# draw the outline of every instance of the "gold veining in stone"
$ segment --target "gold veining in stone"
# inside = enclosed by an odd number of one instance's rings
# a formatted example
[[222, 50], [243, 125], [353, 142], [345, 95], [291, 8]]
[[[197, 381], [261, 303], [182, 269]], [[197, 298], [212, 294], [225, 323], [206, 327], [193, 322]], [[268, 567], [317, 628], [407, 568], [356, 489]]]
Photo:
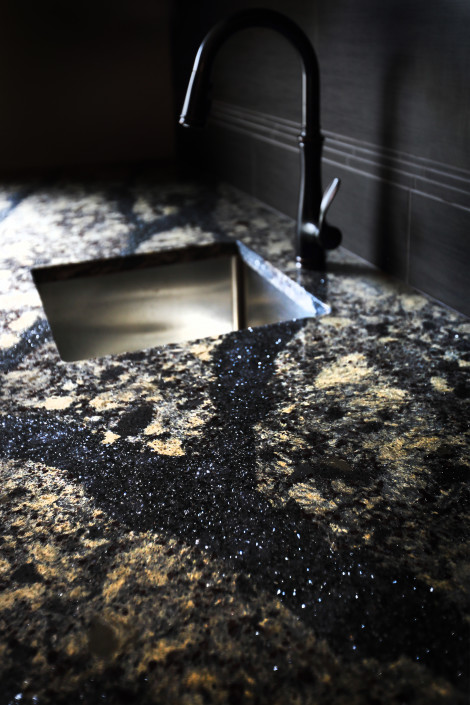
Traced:
[[15, 345], [19, 342], [19, 337], [13, 333], [5, 333], [0, 336], [0, 348], [9, 348]]
[[405, 311], [410, 312], [416, 312], [421, 310], [427, 303], [426, 298], [418, 294], [410, 294], [406, 295], [402, 294], [399, 299]]
[[143, 432], [146, 435], [160, 435], [165, 432], [165, 429], [162, 424], [158, 421], [154, 421], [145, 428]]
[[334, 328], [334, 329], [338, 330], [349, 327], [354, 325], [354, 322], [350, 319], [346, 317], [337, 316], [331, 315], [320, 318], [321, 325]]
[[433, 376], [430, 381], [433, 387], [438, 391], [444, 393], [452, 392], [453, 388], [449, 386], [448, 381], [441, 377]]
[[[116, 687], [140, 682], [148, 702], [177, 703], [230, 702], [229, 683], [237, 683], [238, 696], [252, 702], [280, 674], [279, 687], [271, 699], [273, 705], [309, 698], [298, 674], [312, 674], [330, 702], [351, 700], [370, 682], [377, 701], [400, 700], [411, 683], [420, 702], [457, 703], [453, 687], [424, 664], [402, 655], [377, 661], [360, 654], [349, 663], [294, 612], [245, 574], [254, 594], [240, 592], [237, 572], [222, 561], [157, 530], [136, 532], [97, 506], [101, 500], [73, 474], [25, 459], [13, 461], [0, 459], [3, 552], [0, 568], [6, 586], [0, 606], [0, 668], [12, 665], [11, 637], [33, 650], [24, 669], [23, 702], [53, 702], [47, 693], [74, 700], [94, 682], [105, 683], [109, 667], [116, 674]], [[462, 530], [465, 512], [455, 518], [452, 511], [458, 484], [449, 472], [450, 488], [430, 489], [429, 480], [440, 458], [451, 458], [458, 474], [466, 463], [466, 438], [436, 422], [436, 404], [460, 403], [450, 389], [468, 366], [462, 345], [444, 349], [440, 334], [464, 335], [465, 325], [422, 297], [404, 293], [361, 270], [361, 277], [328, 273], [328, 285], [336, 315], [307, 323], [276, 357], [272, 379], [263, 391], [267, 414], [252, 428], [257, 489], [276, 510], [289, 512], [289, 499], [294, 499], [312, 522], [328, 533], [331, 550], [337, 555], [365, 545], [372, 562], [389, 571], [400, 570], [440, 593], [465, 618], [461, 600], [468, 584], [468, 544]], [[61, 364], [51, 341], [20, 350], [12, 371], [2, 375], [0, 420], [8, 427], [6, 415], [35, 422], [44, 418], [44, 400], [71, 399], [66, 415], [59, 406], [48, 409], [50, 419], [65, 433], [86, 432], [105, 456], [119, 450], [100, 447], [100, 439], [116, 439], [115, 427], [145, 403], [151, 420], [130, 431], [136, 454], [149, 442], [180, 455], [186, 439], [197, 436], [205, 453], [204, 434], [211, 438], [209, 421], [221, 412], [212, 398], [217, 371], [211, 363], [220, 339], [146, 352], [140, 361], [123, 356], [69, 365]], [[129, 243], [129, 223], [107, 191], [94, 195], [79, 186], [60, 187], [54, 192], [38, 191], [12, 210], [1, 225], [2, 255], [11, 254], [19, 265], [14, 277], [4, 268], [0, 272], [3, 335], [21, 334], [44, 315], [30, 278], [29, 266], [118, 255]], [[243, 199], [224, 187], [213, 213], [227, 232], [237, 230], [270, 253], [285, 253], [292, 224], [254, 204], [247, 208]], [[193, 225], [154, 235], [140, 250], [170, 247], [192, 240], [213, 241], [214, 234]], [[180, 205], [163, 205], [154, 185], [134, 201], [134, 214], [149, 224], [162, 213], [179, 211]], [[401, 366], [408, 354], [400, 344], [406, 334], [409, 347], [430, 377], [416, 375], [426, 392], [404, 389]], [[19, 566], [33, 564], [39, 581], [23, 588], [8, 579]], [[339, 453], [353, 470], [322, 465], [325, 456]], [[377, 339], [365, 326], [383, 324], [385, 310], [390, 334]], [[319, 471], [300, 483], [290, 476], [305, 464]], [[328, 254], [333, 261], [348, 261], [344, 251]], [[266, 230], [256, 243], [256, 223]], [[440, 368], [439, 360], [451, 361], [453, 368]], [[218, 664], [214, 670], [194, 655]], [[279, 654], [281, 674], [272, 673]], [[440, 502], [451, 510], [439, 515]], [[169, 433], [170, 441], [151, 437]], [[433, 324], [423, 333], [424, 320]], [[376, 575], [376, 595], [382, 589]], [[47, 659], [57, 658], [57, 669]]]
[[107, 391], [109, 392], [104, 392], [90, 400], [89, 403], [95, 410], [99, 412], [114, 409], [120, 408], [121, 404], [120, 400], [116, 398], [116, 393], [111, 392]]
[[17, 602], [23, 601], [29, 604], [29, 607], [33, 610], [38, 609], [42, 602], [41, 598], [47, 588], [44, 585], [36, 583], [32, 585], [19, 588], [5, 589], [0, 595], [0, 611], [5, 610], [12, 609]]
[[324, 369], [316, 378], [314, 382], [314, 386], [319, 389], [323, 389], [340, 385], [351, 384], [355, 384], [371, 374], [373, 370], [368, 366], [364, 355], [360, 353], [352, 353], [343, 356], [330, 366]]
[[182, 447], [180, 439], [176, 438], [172, 438], [164, 441], [157, 439], [148, 442], [147, 445], [154, 451], [162, 455], [177, 456], [182, 456], [186, 454]]
[[407, 391], [402, 389], [384, 386], [378, 386], [377, 388], [373, 389], [371, 393], [373, 397], [375, 397], [377, 401], [382, 402], [396, 402], [400, 403], [406, 400], [409, 395]]
[[279, 410], [280, 413], [285, 414], [289, 414], [296, 409], [295, 404], [292, 404]]
[[22, 314], [15, 320], [9, 325], [11, 329], [16, 332], [20, 332], [28, 328], [34, 324], [38, 318], [38, 312], [33, 310], [34, 311], [28, 311]]
[[74, 401], [74, 397], [68, 396], [55, 396], [46, 399], [43, 403], [44, 408], [48, 410], [64, 410], [68, 408]]
[[119, 437], [120, 439], [120, 434], [113, 433], [113, 432], [108, 430], [105, 434], [103, 439], [101, 443], [106, 445], [113, 444]]
[[289, 497], [297, 501], [302, 508], [308, 513], [325, 514], [330, 511], [334, 511], [338, 505], [332, 500], [326, 499], [318, 490], [314, 489], [307, 483], [297, 483], [293, 488], [289, 490]]

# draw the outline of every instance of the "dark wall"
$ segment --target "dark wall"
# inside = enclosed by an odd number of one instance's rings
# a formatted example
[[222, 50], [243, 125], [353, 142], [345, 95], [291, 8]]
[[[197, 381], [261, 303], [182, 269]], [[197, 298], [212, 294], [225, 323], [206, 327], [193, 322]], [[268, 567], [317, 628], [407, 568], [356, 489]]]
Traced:
[[169, 159], [173, 153], [174, 124], [169, 43], [169, 0], [82, 0], [78, 4], [54, 0], [3, 0], [0, 5], [0, 171], [148, 159]]
[[[268, 0], [263, 5], [286, 13], [307, 32], [318, 54], [322, 86], [321, 123], [325, 140], [323, 166], [324, 182], [336, 174], [342, 178], [342, 188], [331, 210], [330, 221], [343, 229], [344, 245], [375, 264], [459, 310], [470, 314], [470, 95], [470, 5], [467, 0], [349, 0], [308, 2], [304, 0]], [[289, 215], [295, 216], [298, 184], [298, 158], [296, 142], [300, 117], [300, 71], [296, 53], [284, 40], [268, 30], [248, 30], [232, 38], [219, 53], [214, 79], [212, 118], [206, 131], [183, 136], [184, 151], [192, 150], [223, 177]], [[179, 0], [179, 42], [177, 84], [178, 102], [199, 40], [214, 21], [241, 7], [259, 6], [257, 2], [242, 1], [191, 3]]]

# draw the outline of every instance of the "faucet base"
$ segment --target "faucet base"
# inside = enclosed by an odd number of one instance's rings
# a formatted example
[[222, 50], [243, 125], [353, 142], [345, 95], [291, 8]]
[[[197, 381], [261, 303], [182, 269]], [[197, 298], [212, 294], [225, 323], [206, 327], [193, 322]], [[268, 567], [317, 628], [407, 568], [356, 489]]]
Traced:
[[296, 263], [297, 267], [301, 267], [308, 270], [323, 270], [326, 265], [325, 249], [312, 223], [305, 223], [303, 231], [297, 233], [295, 251], [296, 249]]
[[323, 249], [319, 248], [318, 247], [318, 251], [313, 255], [307, 257], [305, 256], [296, 256], [296, 267], [305, 269], [310, 270], [319, 271], [323, 271], [326, 266], [326, 258]]

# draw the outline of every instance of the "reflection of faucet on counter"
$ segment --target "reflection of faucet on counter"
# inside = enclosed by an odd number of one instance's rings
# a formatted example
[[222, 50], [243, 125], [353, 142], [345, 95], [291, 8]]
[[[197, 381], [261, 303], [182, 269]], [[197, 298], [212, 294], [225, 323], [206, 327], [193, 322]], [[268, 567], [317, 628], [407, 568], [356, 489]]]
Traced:
[[203, 125], [210, 108], [209, 91], [213, 62], [221, 45], [235, 32], [253, 26], [265, 27], [277, 31], [288, 39], [297, 49], [302, 59], [302, 126], [299, 140], [301, 163], [301, 176], [295, 246], [297, 265], [312, 269], [322, 268], [325, 261], [324, 249], [335, 249], [341, 242], [341, 233], [338, 229], [327, 224], [325, 218], [326, 212], [338, 190], [340, 182], [336, 177], [322, 196], [321, 181], [321, 153], [323, 138], [320, 132], [319, 117], [320, 110], [318, 61], [310, 41], [304, 32], [291, 20], [278, 12], [265, 9], [252, 9], [242, 11], [220, 22], [206, 35], [199, 48], [189, 82], [180, 120], [180, 124], [187, 127]]

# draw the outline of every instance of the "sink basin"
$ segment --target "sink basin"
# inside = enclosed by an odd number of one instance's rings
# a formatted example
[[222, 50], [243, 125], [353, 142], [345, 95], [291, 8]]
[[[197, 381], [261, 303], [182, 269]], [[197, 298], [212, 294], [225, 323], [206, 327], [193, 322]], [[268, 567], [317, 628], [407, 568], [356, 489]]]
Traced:
[[33, 277], [43, 303], [60, 356], [66, 362], [113, 354], [222, 334], [235, 330], [294, 319], [316, 316], [329, 312], [329, 308], [239, 241], [200, 245], [154, 253], [33, 269]]

